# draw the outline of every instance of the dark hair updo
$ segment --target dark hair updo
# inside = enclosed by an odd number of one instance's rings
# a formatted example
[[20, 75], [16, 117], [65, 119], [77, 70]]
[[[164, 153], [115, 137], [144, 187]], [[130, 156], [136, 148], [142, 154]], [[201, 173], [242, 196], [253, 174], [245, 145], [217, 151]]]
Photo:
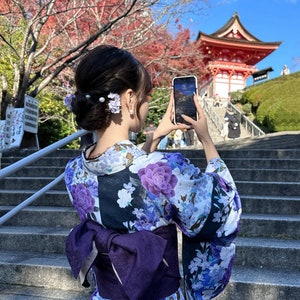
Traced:
[[[109, 93], [116, 93], [120, 95], [128, 89], [132, 89], [136, 95], [138, 100], [136, 110], [139, 118], [139, 109], [142, 103], [150, 93], [152, 88], [152, 82], [149, 74], [140, 62], [136, 60], [132, 54], [127, 51], [113, 46], [105, 45], [100, 45], [89, 52], [81, 61], [77, 67], [75, 77], [76, 89], [75, 96], [71, 104], [73, 112], [76, 116], [77, 123], [82, 129], [91, 130], [103, 129], [110, 125], [112, 114], [108, 108], [108, 97]], [[98, 101], [101, 96], [107, 99], [103, 102]]]

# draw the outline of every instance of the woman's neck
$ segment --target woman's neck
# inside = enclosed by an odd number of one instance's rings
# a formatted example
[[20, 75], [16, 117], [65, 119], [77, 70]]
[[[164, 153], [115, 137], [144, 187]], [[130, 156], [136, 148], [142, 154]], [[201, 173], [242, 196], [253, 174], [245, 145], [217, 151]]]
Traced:
[[104, 130], [101, 130], [97, 131], [97, 142], [94, 150], [89, 154], [95, 156], [103, 153], [109, 148], [115, 144], [122, 141], [127, 140], [128, 140], [129, 136], [128, 129], [123, 126], [113, 123], [110, 126]]

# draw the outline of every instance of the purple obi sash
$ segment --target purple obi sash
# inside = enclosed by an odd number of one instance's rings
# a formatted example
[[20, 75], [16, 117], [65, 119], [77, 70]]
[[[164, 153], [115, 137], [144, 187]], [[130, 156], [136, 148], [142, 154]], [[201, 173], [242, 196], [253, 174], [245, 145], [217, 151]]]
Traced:
[[91, 220], [84, 220], [72, 229], [66, 240], [66, 254], [73, 273], [76, 278], [79, 277], [82, 285], [88, 288], [89, 284], [86, 277], [89, 270], [92, 266], [96, 278], [99, 294], [105, 298], [123, 300], [154, 300], [166, 297], [174, 293], [179, 287], [180, 277], [178, 263], [177, 233], [175, 224], [164, 226], [152, 231], [145, 230], [132, 233], [120, 234], [113, 230], [103, 228], [101, 225]]

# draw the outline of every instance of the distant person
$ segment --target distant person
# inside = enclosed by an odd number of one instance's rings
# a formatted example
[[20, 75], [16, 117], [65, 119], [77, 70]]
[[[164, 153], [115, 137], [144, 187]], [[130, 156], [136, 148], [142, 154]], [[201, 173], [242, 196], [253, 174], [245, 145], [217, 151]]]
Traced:
[[217, 93], [214, 98], [213, 106], [216, 107], [220, 107], [222, 103], [221, 104], [221, 99], [219, 95]]
[[137, 133], [133, 132], [134, 131], [129, 131], [129, 140], [135, 145], [137, 145]]
[[232, 109], [231, 107], [228, 107], [224, 117], [225, 121], [228, 121], [228, 138], [230, 139], [234, 139], [239, 138], [241, 133], [240, 126], [240, 121], [237, 115]]
[[281, 70], [281, 75], [289, 75], [290, 73], [290, 71], [287, 66], [288, 65], [284, 65], [282, 71]]
[[185, 143], [186, 143], [186, 146], [193, 146], [194, 144], [194, 130], [192, 129], [188, 129], [183, 131]]
[[175, 132], [174, 137], [173, 135], [174, 144], [174, 148], [179, 148], [181, 147], [183, 138], [181, 137], [183, 137], [183, 133], [181, 129], [177, 129]]
[[169, 144], [169, 140], [168, 135], [165, 135], [161, 140], [158, 145], [157, 148], [157, 149], [161, 150], [165, 150], [167, 149]]
[[152, 139], [153, 134], [156, 129], [156, 127], [152, 121], [149, 124], [149, 126], [145, 128], [143, 133], [146, 135], [146, 141], [148, 141]]

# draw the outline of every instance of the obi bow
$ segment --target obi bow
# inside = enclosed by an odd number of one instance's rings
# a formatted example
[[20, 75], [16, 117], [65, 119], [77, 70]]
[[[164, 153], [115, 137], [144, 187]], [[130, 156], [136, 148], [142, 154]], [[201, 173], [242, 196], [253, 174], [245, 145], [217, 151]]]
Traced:
[[[75, 278], [79, 277], [82, 285], [88, 288], [89, 284], [86, 277], [89, 270], [92, 266], [96, 268], [95, 272], [100, 293], [103, 297], [123, 299], [147, 299], [151, 293], [151, 299], [162, 298], [161, 294], [167, 294], [162, 297], [170, 295], [178, 289], [179, 283], [179, 279], [177, 245], [177, 234], [175, 225], [170, 225], [161, 227], [152, 232], [147, 230], [131, 233], [121, 234], [113, 230], [103, 228], [100, 224], [90, 220], [85, 220], [75, 226], [68, 236], [66, 242], [66, 254]], [[117, 279], [112, 283], [112, 275]], [[153, 286], [158, 284], [158, 288]], [[152, 291], [154, 287], [156, 291]]]

